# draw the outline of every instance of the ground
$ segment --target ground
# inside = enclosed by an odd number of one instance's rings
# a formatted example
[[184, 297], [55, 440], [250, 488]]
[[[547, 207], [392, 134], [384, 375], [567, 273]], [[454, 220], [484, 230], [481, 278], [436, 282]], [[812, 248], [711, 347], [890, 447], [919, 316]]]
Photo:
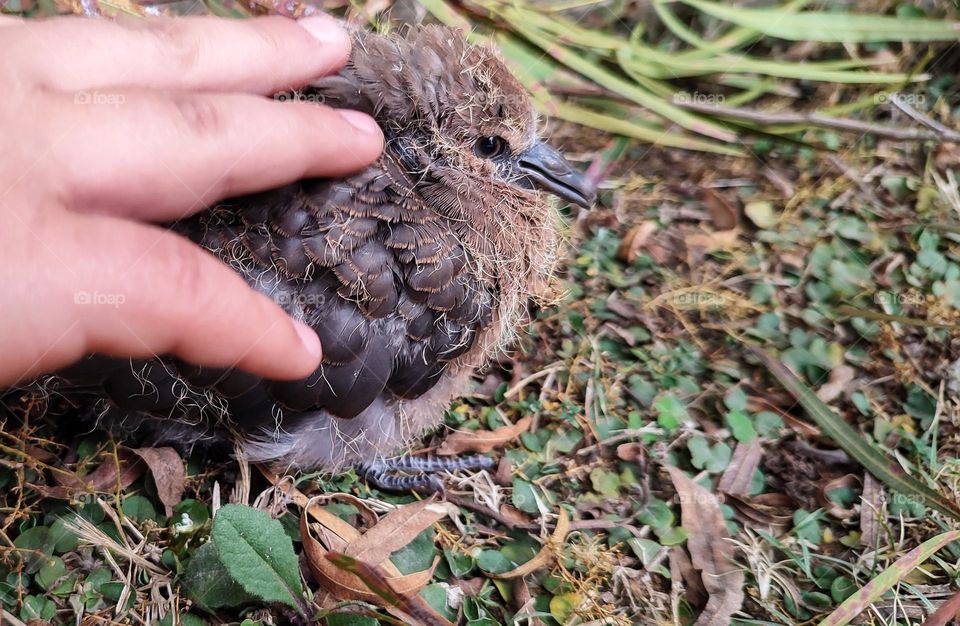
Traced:
[[[553, 60], [591, 79], [584, 84], [525, 63], [533, 84], [576, 98], [577, 110], [542, 101], [548, 135], [601, 183], [601, 202], [592, 212], [568, 213], [568, 254], [552, 291], [541, 295], [529, 336], [477, 381], [475, 394], [450, 408], [445, 428], [422, 442], [413, 453], [484, 451], [501, 460], [497, 471], [450, 478], [444, 501], [378, 492], [353, 475], [279, 478], [234, 460], [128, 447], [100, 432], [65, 434], [61, 423], [35, 395], [6, 400], [15, 414], [0, 431], [0, 533], [4, 621], [69, 623], [175, 623], [302, 623], [318, 615], [332, 624], [418, 623], [523, 624], [794, 624], [801, 623], [946, 624], [957, 610], [960, 467], [960, 224], [957, 50], [954, 43], [819, 43], [745, 37], [735, 49], [757, 58], [805, 64], [875, 57], [885, 72], [925, 72], [924, 80], [885, 87], [794, 77], [758, 86], [753, 65], [664, 78], [633, 77], [652, 92], [669, 83], [675, 105], [727, 106], [762, 113], [760, 121], [710, 112], [705, 119], [735, 135], [731, 141], [683, 130], [674, 108], [644, 118], [627, 89], [554, 50]], [[623, 37], [654, 14], [627, 2], [584, 2], [556, 19], [578, 19], [586, 31], [557, 39], [580, 51], [591, 36], [591, 66], [612, 74], [604, 37]], [[535, 40], [551, 29], [531, 12], [518, 18], [496, 2], [425, 2], [434, 17], [472, 19], [481, 28]], [[955, 9], [897, 2], [856, 2], [811, 8], [867, 15], [956, 19]], [[652, 47], [675, 54], [680, 28], [648, 27]], [[675, 8], [683, 20], [716, 41], [718, 25]], [[785, 117], [827, 109], [855, 126]], [[509, 58], [530, 61], [529, 55], [500, 38]], [[674, 148], [641, 141], [648, 127]], [[389, 1], [355, 5], [373, 15]], [[414, 3], [398, 2], [395, 10], [417, 13]], [[643, 121], [625, 130], [610, 119]]]

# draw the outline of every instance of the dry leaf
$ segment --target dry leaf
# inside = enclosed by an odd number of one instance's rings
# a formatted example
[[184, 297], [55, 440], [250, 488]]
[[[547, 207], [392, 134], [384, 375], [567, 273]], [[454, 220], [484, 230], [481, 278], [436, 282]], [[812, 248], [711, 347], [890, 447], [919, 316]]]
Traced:
[[[340, 553], [376, 570], [381, 578], [388, 582], [392, 592], [403, 595], [417, 594], [431, 579], [438, 560], [429, 569], [403, 576], [389, 558], [391, 553], [409, 544], [418, 534], [450, 513], [451, 505], [432, 501], [422, 501], [399, 507], [363, 535], [348, 525], [349, 531], [342, 527], [343, 521], [333, 522], [330, 517], [339, 520], [309, 502], [301, 521], [301, 535], [308, 564], [315, 577], [326, 591], [343, 600], [360, 600], [384, 606], [382, 598], [367, 586], [364, 580], [330, 561], [328, 554]], [[311, 517], [323, 523], [308, 523]]]
[[710, 188], [702, 188], [700, 191], [701, 199], [711, 218], [712, 223], [717, 230], [726, 231], [733, 229], [740, 223], [740, 213], [739, 208], [722, 195]]
[[532, 415], [523, 418], [514, 424], [505, 426], [492, 431], [455, 431], [448, 435], [437, 451], [437, 455], [457, 455], [470, 452], [477, 453], [486, 453], [498, 447], [515, 440], [519, 435], [528, 430], [533, 420]]
[[168, 447], [159, 447], [157, 448], [147, 448], [131, 449], [131, 452], [141, 458], [150, 470], [157, 488], [157, 494], [165, 508], [165, 515], [169, 516], [173, 515], [173, 507], [181, 501], [185, 490], [186, 476], [183, 461], [175, 449]]
[[852, 488], [860, 485], [860, 478], [853, 474], [847, 474], [828, 481], [821, 485], [818, 496], [820, 505], [832, 515], [838, 519], [849, 520], [856, 516], [856, 512], [854, 508], [847, 509], [837, 504], [827, 496], [830, 491], [841, 488]]
[[617, 256], [619, 259], [627, 263], [632, 263], [640, 254], [645, 247], [649, 239], [651, 234], [657, 230], [657, 223], [654, 221], [644, 221], [632, 227], [622, 241], [618, 249]]
[[671, 583], [683, 581], [685, 589], [684, 597], [695, 607], [703, 607], [709, 599], [708, 593], [704, 587], [700, 574], [695, 570], [688, 554], [681, 546], [673, 546], [669, 551], [668, 556], [671, 575]]
[[698, 248], [707, 253], [719, 250], [726, 250], [735, 247], [740, 233], [739, 228], [709, 233], [691, 233], [686, 236], [685, 241], [688, 248], [693, 249]]
[[886, 505], [883, 486], [871, 473], [864, 473], [864, 479], [860, 515], [861, 545], [869, 549], [877, 548], [880, 535], [880, 529], [886, 518]]
[[345, 554], [371, 565], [378, 565], [387, 559], [394, 552], [409, 544], [422, 532], [443, 518], [456, 509], [448, 503], [441, 503], [430, 500], [426, 500], [401, 506], [391, 512], [344, 550]]
[[696, 483], [675, 467], [667, 467], [681, 503], [681, 524], [689, 533], [687, 544], [694, 567], [700, 570], [703, 584], [709, 595], [707, 603], [694, 626], [728, 626], [731, 622], [731, 616], [741, 608], [743, 602], [745, 578], [743, 571], [733, 562], [734, 550], [718, 500], [713, 494]]
[[747, 496], [755, 473], [758, 467], [763, 454], [763, 450], [757, 438], [748, 444], [738, 444], [727, 467], [717, 485], [717, 491], [732, 495]]
[[939, 606], [936, 611], [923, 622], [920, 626], [948, 626], [960, 613], [960, 592], [957, 592], [946, 601]]
[[525, 526], [531, 523], [530, 517], [512, 505], [505, 503], [500, 506], [500, 514], [505, 520], [514, 524], [517, 526]]
[[52, 475], [54, 480], [60, 486], [54, 488], [45, 496], [69, 499], [71, 492], [79, 491], [90, 492], [108, 492], [126, 488], [135, 482], [144, 472], [146, 468], [141, 459], [134, 455], [126, 448], [117, 448], [116, 456], [110, 455], [98, 466], [91, 472], [82, 477], [73, 472], [66, 470], [55, 470]]
[[817, 397], [823, 402], [828, 403], [840, 396], [848, 388], [855, 375], [855, 370], [851, 367], [846, 365], [842, 365], [835, 368], [830, 372], [828, 382], [820, 387], [816, 393]]
[[788, 527], [792, 522], [795, 503], [788, 495], [776, 493], [767, 493], [751, 498], [728, 494], [725, 502], [731, 506], [745, 526], [764, 529], [771, 531]]
[[[375, 595], [378, 600], [374, 603], [389, 609], [391, 613], [402, 618], [404, 623], [413, 626], [452, 626], [454, 625], [438, 613], [415, 591], [401, 592], [393, 581], [383, 576], [381, 569], [339, 553], [330, 552], [324, 560], [362, 582], [366, 588], [376, 590]], [[439, 559], [433, 564], [435, 568]]]
[[616, 449], [617, 457], [621, 460], [627, 462], [633, 462], [643, 466], [646, 464], [647, 456], [646, 449], [643, 444], [636, 442], [630, 442], [619, 445]]
[[559, 512], [556, 527], [550, 538], [545, 541], [543, 546], [540, 550], [532, 559], [505, 573], [492, 575], [496, 578], [503, 579], [520, 578], [541, 568], [553, 563], [559, 554], [570, 528], [570, 521], [565, 510], [561, 508]]

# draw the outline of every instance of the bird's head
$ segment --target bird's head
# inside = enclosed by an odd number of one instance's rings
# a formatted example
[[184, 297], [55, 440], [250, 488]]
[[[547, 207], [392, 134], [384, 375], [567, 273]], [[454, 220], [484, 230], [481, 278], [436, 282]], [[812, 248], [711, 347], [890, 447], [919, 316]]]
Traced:
[[367, 32], [357, 32], [350, 62], [341, 75], [320, 80], [315, 86], [331, 105], [367, 111], [377, 119], [386, 134], [388, 152], [419, 182], [419, 190], [439, 205], [461, 210], [470, 199], [511, 198], [528, 201], [542, 191], [583, 207], [592, 205], [596, 196], [591, 184], [554, 148], [538, 139], [536, 112], [526, 92], [495, 50], [467, 43], [459, 30], [436, 26], [414, 28], [402, 35], [385, 36]]

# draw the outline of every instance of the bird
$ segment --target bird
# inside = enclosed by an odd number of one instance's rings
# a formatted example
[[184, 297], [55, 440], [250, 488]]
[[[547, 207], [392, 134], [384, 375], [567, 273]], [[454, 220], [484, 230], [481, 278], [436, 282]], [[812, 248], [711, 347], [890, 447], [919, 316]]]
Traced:
[[[451, 401], [467, 392], [472, 375], [512, 345], [528, 320], [529, 301], [549, 280], [557, 259], [562, 219], [555, 199], [588, 208], [595, 202], [595, 187], [538, 134], [538, 118], [529, 95], [494, 48], [470, 43], [460, 30], [429, 24], [386, 34], [355, 30], [351, 55], [341, 73], [319, 79], [292, 96], [370, 113], [385, 133], [383, 156], [361, 172], [338, 179], [306, 179], [261, 193], [229, 199], [168, 227], [208, 250], [319, 335], [323, 348], [323, 362], [313, 374], [299, 381], [268, 380], [234, 368], [201, 367], [166, 355], [137, 361], [93, 354], [50, 378], [57, 392], [89, 409], [112, 429], [148, 431], [155, 442], [190, 443], [232, 440], [247, 460], [292, 470], [340, 472], [350, 467], [371, 467], [405, 449], [440, 422]], [[428, 470], [436, 463], [406, 459], [393, 467]]]

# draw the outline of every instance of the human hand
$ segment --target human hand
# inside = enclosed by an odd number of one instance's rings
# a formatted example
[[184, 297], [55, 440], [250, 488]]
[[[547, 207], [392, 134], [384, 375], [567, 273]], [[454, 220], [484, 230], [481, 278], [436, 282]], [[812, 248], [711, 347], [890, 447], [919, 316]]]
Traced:
[[322, 348], [313, 330], [291, 319], [266, 297], [253, 291], [232, 270], [190, 242], [151, 223], [180, 218], [223, 198], [273, 187], [304, 177], [344, 175], [376, 159], [382, 149], [382, 134], [372, 119], [364, 114], [298, 102], [277, 102], [264, 97], [339, 70], [349, 55], [349, 37], [332, 19], [320, 16], [295, 21], [275, 16], [242, 21], [211, 18], [149, 19], [121, 23], [67, 18], [32, 22], [0, 17], [0, 138], [0, 286], [0, 388], [63, 366], [91, 352], [133, 357], [172, 353], [190, 362], [217, 367], [235, 366], [271, 378], [301, 378], [318, 367]]

